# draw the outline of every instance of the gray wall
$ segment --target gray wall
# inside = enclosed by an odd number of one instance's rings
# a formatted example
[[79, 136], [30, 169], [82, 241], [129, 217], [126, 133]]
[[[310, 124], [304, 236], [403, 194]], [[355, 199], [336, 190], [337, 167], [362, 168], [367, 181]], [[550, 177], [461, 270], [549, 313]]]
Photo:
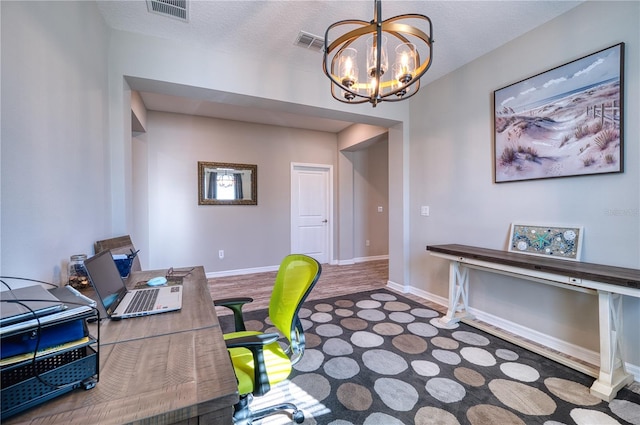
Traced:
[[[444, 260], [429, 257], [424, 248], [431, 244], [456, 243], [506, 250], [510, 223], [517, 220], [535, 223], [565, 223], [585, 226], [582, 261], [636, 268], [640, 267], [640, 189], [639, 104], [640, 2], [587, 2], [543, 26], [461, 68], [428, 86], [424, 95], [412, 102], [410, 161], [411, 179], [411, 287], [430, 296], [447, 298], [448, 269]], [[623, 174], [599, 175], [496, 184], [492, 183], [492, 99], [494, 90], [622, 41], [626, 42], [625, 95], [625, 170]], [[544, 334], [551, 344], [567, 342], [576, 346], [565, 347], [588, 357], [589, 353], [580, 353], [580, 349], [598, 351], [597, 314], [596, 297], [496, 275], [472, 271], [471, 306], [490, 317], [511, 321], [505, 325], [521, 326]], [[627, 298], [624, 303], [625, 349], [627, 361], [640, 366], [640, 335], [636, 326], [640, 321], [640, 299]], [[432, 208], [430, 217], [419, 216], [421, 204]], [[611, 214], [622, 210], [625, 214]]]
[[[389, 187], [388, 158], [388, 142], [385, 137], [384, 140], [379, 141], [364, 149], [353, 152], [354, 186], [354, 255], [356, 259], [361, 258], [385, 256], [388, 254], [389, 236], [389, 218], [388, 209]], [[378, 211], [379, 206], [383, 211]], [[365, 245], [368, 239], [369, 245]]]
[[70, 255], [81, 253], [92, 254], [94, 241], [110, 235], [111, 213], [107, 105], [108, 40], [106, 27], [94, 4], [87, 2], [61, 2], [54, 5], [50, 2], [3, 2], [1, 6], [1, 73], [2, 77], [1, 120], [1, 235], [0, 270], [3, 275], [27, 277], [57, 282]]
[[[147, 115], [146, 152], [134, 158], [134, 169], [141, 167], [147, 170], [140, 183], [134, 182], [134, 186], [148, 187], [148, 201], [138, 203], [136, 208], [148, 208], [148, 242], [136, 237], [136, 245], [145, 248], [148, 253], [148, 267], [152, 269], [173, 266], [203, 265], [207, 272], [234, 270], [274, 266], [280, 263], [282, 257], [290, 253], [290, 172], [291, 162], [335, 165], [337, 158], [337, 136], [332, 133], [296, 129], [150, 111]], [[197, 161], [244, 163], [258, 165], [258, 206], [226, 206], [198, 205], [197, 188]], [[218, 259], [218, 250], [225, 250], [225, 259]]]

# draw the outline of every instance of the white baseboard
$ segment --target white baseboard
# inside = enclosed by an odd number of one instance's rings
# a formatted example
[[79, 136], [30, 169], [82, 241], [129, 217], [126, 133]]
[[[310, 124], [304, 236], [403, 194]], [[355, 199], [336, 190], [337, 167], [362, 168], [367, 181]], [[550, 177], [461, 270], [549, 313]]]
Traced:
[[388, 260], [390, 256], [386, 255], [379, 255], [377, 256], [361, 257], [357, 257], [353, 259], [354, 263], [360, 263], [372, 261], [384, 260]]
[[[576, 345], [568, 343], [557, 338], [534, 330], [476, 309], [470, 308], [469, 312], [474, 315], [476, 319], [490, 325], [520, 337], [561, 353], [575, 358], [592, 365], [597, 369], [600, 362], [600, 358], [599, 353]], [[387, 287], [403, 293], [409, 293], [424, 299], [438, 304], [447, 307], [448, 303], [448, 299], [427, 292], [413, 287], [407, 287], [388, 280]], [[640, 382], [640, 366], [626, 362], [625, 367], [627, 372], [634, 376], [635, 382]], [[582, 372], [588, 373], [587, 369]], [[515, 340], [510, 342], [518, 343]]]
[[277, 271], [280, 265], [276, 265], [274, 266], [269, 266], [253, 268], [243, 269], [228, 270], [224, 271], [212, 272], [207, 272], [205, 277], [209, 278], [226, 277], [233, 276], [250, 274], [266, 272]]
[[634, 365], [630, 363], [626, 362], [625, 363], [625, 368], [627, 372], [634, 376], [634, 381], [636, 382], [640, 382], [640, 365]]
[[352, 265], [365, 262], [381, 260], [388, 260], [390, 256], [386, 255], [378, 255], [380, 256], [359, 257], [355, 257], [351, 259], [343, 260], [339, 260], [337, 261], [337, 265]]
[[568, 343], [562, 340], [518, 324], [484, 312], [473, 308], [469, 308], [469, 312], [474, 315], [476, 319], [532, 341], [559, 352], [576, 358], [593, 365], [600, 365], [600, 356], [598, 352], [584, 348], [574, 344]]

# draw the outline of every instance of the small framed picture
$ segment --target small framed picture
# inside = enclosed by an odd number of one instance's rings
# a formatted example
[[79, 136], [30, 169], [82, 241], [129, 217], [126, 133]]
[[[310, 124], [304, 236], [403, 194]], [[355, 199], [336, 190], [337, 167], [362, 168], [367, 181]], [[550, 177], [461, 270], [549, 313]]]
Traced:
[[583, 236], [584, 231], [582, 226], [555, 226], [512, 223], [510, 234], [508, 251], [532, 255], [569, 260], [579, 261], [581, 257], [581, 252]]

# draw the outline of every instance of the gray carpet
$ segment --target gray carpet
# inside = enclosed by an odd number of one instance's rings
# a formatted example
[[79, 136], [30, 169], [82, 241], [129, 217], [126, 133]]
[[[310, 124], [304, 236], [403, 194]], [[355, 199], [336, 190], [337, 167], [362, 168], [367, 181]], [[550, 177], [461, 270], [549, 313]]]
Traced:
[[[586, 425], [627, 424], [640, 425], [640, 395], [624, 389], [609, 404], [589, 394], [593, 378], [461, 323], [452, 329], [444, 328], [437, 319], [438, 313], [403, 297], [385, 290], [306, 302], [301, 312], [308, 348], [289, 379], [275, 387], [264, 397], [254, 399], [254, 406], [274, 404], [283, 400], [292, 401], [305, 411], [305, 424], [355, 425], [502, 424]], [[248, 329], [274, 331], [265, 319], [266, 310], [247, 313]], [[277, 415], [263, 420], [261, 425], [292, 423], [285, 415]], [[230, 315], [219, 318], [226, 332], [233, 327]]]

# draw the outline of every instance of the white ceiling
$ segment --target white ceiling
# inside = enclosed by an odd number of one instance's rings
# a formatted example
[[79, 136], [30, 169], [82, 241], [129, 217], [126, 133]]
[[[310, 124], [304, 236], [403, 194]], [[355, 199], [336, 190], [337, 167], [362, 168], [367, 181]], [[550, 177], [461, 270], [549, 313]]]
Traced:
[[[188, 23], [149, 12], [145, 0], [116, 1], [97, 1], [100, 11], [109, 26], [115, 29], [181, 41], [186, 45], [201, 46], [227, 52], [247, 51], [255, 56], [288, 61], [298, 67], [316, 68], [321, 73], [322, 54], [293, 44], [301, 30], [323, 37], [327, 27], [334, 22], [345, 19], [372, 20], [374, 4], [371, 0], [344, 1], [256, 0], [228, 0], [224, 1], [188, 0]], [[382, 19], [406, 13], [418, 13], [426, 15], [432, 20], [434, 44], [433, 64], [421, 81], [424, 86], [578, 5], [582, 1], [482, 1], [429, 1], [386, 0], [382, 4]], [[145, 106], [151, 110], [166, 111], [337, 132], [351, 123], [291, 113], [277, 113], [252, 106], [225, 105], [193, 99], [189, 96], [176, 96], [140, 90]]]

